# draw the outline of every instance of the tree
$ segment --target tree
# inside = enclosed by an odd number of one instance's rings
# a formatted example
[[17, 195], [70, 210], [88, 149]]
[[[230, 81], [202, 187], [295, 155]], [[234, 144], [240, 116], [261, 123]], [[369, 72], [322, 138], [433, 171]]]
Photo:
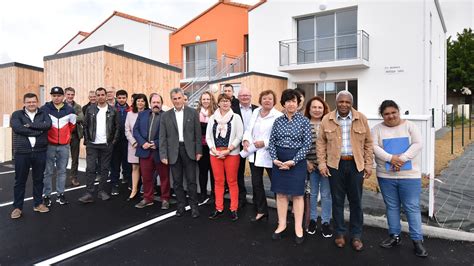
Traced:
[[474, 34], [471, 28], [467, 29], [464, 29], [462, 33], [457, 33], [457, 40], [451, 40], [451, 35], [447, 40], [447, 83], [448, 91], [451, 91], [459, 95], [465, 94], [466, 89], [460, 90], [464, 87], [472, 91], [474, 90]]

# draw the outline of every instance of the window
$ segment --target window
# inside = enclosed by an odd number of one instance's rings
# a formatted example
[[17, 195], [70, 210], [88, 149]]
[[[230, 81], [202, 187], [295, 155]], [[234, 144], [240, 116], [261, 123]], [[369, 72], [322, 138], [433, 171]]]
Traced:
[[349, 9], [303, 18], [297, 20], [297, 64], [349, 59], [357, 58], [357, 9]]
[[186, 78], [190, 78], [204, 76], [211, 76], [215, 75], [216, 70], [217, 58], [217, 54], [216, 41], [209, 42], [190, 45], [185, 47], [185, 73]]
[[315, 96], [319, 96], [323, 98], [328, 104], [331, 110], [334, 110], [336, 107], [336, 97], [337, 93], [344, 90], [348, 90], [353, 96], [354, 101], [352, 106], [357, 109], [357, 88], [358, 84], [357, 80], [348, 80], [346, 81], [332, 81], [312, 83], [303, 83], [297, 84], [297, 88], [298, 87], [304, 90], [306, 95], [305, 100], [306, 102], [310, 99]]

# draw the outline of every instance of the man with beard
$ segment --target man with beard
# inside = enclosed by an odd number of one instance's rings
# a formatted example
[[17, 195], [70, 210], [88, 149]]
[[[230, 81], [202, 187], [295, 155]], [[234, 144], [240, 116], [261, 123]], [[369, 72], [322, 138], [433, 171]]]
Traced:
[[140, 169], [142, 177], [144, 195], [142, 201], [135, 205], [136, 208], [142, 208], [153, 205], [154, 193], [154, 187], [153, 178], [155, 170], [159, 175], [160, 179], [161, 199], [161, 209], [169, 209], [170, 189], [169, 170], [169, 166], [160, 161], [158, 148], [159, 142], [159, 134], [160, 120], [164, 112], [161, 110], [162, 104], [162, 98], [159, 94], [153, 93], [150, 97], [150, 105], [151, 109], [145, 110], [139, 113], [138, 117], [134, 126], [133, 135], [137, 142], [137, 147], [136, 156], [139, 157]]

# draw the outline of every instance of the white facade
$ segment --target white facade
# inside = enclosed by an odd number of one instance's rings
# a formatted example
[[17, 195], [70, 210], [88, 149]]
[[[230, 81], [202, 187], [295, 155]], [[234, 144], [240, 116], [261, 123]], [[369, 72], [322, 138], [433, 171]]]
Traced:
[[124, 51], [164, 63], [169, 63], [169, 36], [174, 30], [158, 26], [153, 23], [144, 23], [116, 15], [114, 15], [102, 25], [99, 27], [86, 38], [79, 42], [71, 42], [58, 53], [61, 53], [103, 45], [115, 47], [122, 49], [122, 44]]
[[[431, 108], [435, 108], [435, 129], [442, 127], [442, 109], [446, 103], [446, 54], [444, 22], [434, 0], [405, 1], [401, 2], [389, 1], [323, 1], [287, 2], [270, 0], [249, 12], [249, 70], [288, 77], [290, 88], [307, 84], [305, 88], [324, 82], [330, 83], [352, 81], [356, 80], [357, 106], [360, 111], [369, 115], [377, 115], [378, 106], [385, 99], [395, 100], [400, 106], [402, 112], [408, 111], [412, 115], [431, 115]], [[303, 17], [324, 15], [340, 11], [356, 9], [357, 32], [364, 32], [368, 34], [368, 45], [362, 45], [359, 38], [356, 49], [368, 49], [368, 61], [360, 57], [353, 60], [339, 60], [306, 64], [293, 63], [280, 65], [280, 41], [297, 39], [298, 33], [297, 20]]]

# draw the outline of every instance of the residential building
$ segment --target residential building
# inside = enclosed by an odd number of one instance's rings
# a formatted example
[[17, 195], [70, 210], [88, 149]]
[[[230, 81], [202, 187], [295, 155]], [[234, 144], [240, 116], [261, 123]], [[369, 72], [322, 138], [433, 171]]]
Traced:
[[446, 27], [438, 0], [406, 1], [402, 2], [357, 0], [353, 1], [318, 1], [289, 2], [285, 1], [265, 1], [253, 7], [249, 12], [249, 70], [287, 77], [290, 88], [301, 87], [306, 91], [306, 100], [315, 95], [323, 96], [333, 110], [335, 106], [335, 94], [342, 90], [349, 90], [354, 96], [354, 106], [364, 113], [376, 116], [378, 107], [384, 99], [392, 99], [399, 103], [403, 113], [419, 115], [434, 115], [434, 128], [439, 129], [443, 124], [443, 110], [446, 104]]
[[104, 45], [119, 49], [139, 56], [166, 63], [169, 63], [169, 34], [176, 30], [176, 28], [156, 22], [116, 11], [93, 30], [89, 33], [80, 31], [62, 47], [55, 53], [57, 54], [99, 46]]

